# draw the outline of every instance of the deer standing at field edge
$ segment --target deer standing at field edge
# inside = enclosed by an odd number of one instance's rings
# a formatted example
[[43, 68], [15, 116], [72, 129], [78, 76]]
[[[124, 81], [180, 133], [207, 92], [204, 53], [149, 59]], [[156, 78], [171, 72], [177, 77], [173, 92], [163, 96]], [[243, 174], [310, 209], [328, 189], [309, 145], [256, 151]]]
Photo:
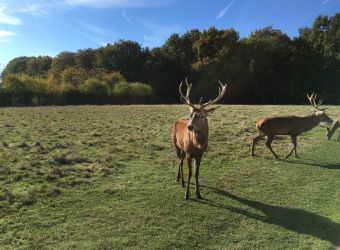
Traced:
[[210, 105], [212, 105], [222, 98], [227, 88], [227, 84], [223, 84], [219, 81], [220, 85], [219, 89], [219, 93], [216, 99], [207, 102], [202, 105], [202, 97], [200, 100], [198, 107], [191, 103], [189, 96], [192, 85], [188, 83], [186, 77], [185, 81], [187, 88], [187, 90], [185, 97], [182, 92], [182, 82], [179, 86], [179, 92], [181, 101], [190, 107], [190, 115], [189, 119], [176, 121], [171, 130], [171, 134], [172, 142], [176, 150], [177, 155], [180, 160], [178, 168], [177, 181], [181, 180], [182, 187], [185, 186], [183, 174], [183, 162], [186, 157], [187, 164], [187, 185], [185, 195], [185, 199], [190, 199], [189, 191], [190, 181], [192, 174], [192, 159], [195, 159], [195, 193], [197, 198], [201, 200], [201, 196], [199, 186], [199, 170], [202, 156], [206, 149], [208, 144], [208, 123], [207, 116], [215, 111], [219, 106], [209, 109], [205, 109]]
[[271, 146], [273, 140], [276, 135], [290, 135], [292, 141], [293, 147], [289, 154], [285, 157], [287, 158], [294, 152], [296, 158], [299, 158], [296, 151], [297, 143], [297, 136], [314, 128], [321, 122], [332, 123], [332, 119], [325, 113], [326, 108], [322, 109], [318, 107], [322, 104], [322, 100], [318, 102], [318, 104], [315, 103], [316, 95], [313, 93], [310, 97], [307, 93], [307, 97], [311, 105], [318, 110], [314, 114], [307, 116], [300, 117], [298, 116], [288, 116], [266, 117], [261, 119], [256, 122], [256, 127], [259, 132], [259, 135], [253, 139], [252, 147], [251, 151], [253, 156], [255, 156], [254, 151], [255, 146], [257, 142], [267, 136], [267, 140], [266, 145], [271, 152], [277, 160], [279, 157], [274, 151]]

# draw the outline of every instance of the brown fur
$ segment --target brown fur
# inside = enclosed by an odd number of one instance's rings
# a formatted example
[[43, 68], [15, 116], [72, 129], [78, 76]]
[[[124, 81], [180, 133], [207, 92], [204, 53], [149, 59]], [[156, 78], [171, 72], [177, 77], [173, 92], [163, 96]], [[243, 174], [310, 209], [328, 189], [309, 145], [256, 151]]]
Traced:
[[[189, 199], [189, 191], [190, 179], [192, 175], [192, 159], [195, 159], [195, 176], [196, 184], [195, 182], [196, 196], [197, 198], [201, 198], [198, 179], [199, 175], [199, 170], [201, 159], [203, 154], [207, 148], [208, 144], [208, 121], [206, 117], [208, 114], [208, 112], [212, 112], [216, 109], [204, 110], [197, 109], [192, 111], [192, 118], [187, 120], [180, 120], [176, 121], [174, 125], [171, 129], [171, 134], [172, 142], [176, 150], [177, 155], [180, 160], [177, 177], [176, 179], [178, 182], [181, 178], [181, 183], [183, 187], [185, 186], [183, 174], [183, 162], [186, 157], [188, 172], [188, 178], [187, 187], [185, 195], [185, 199]], [[194, 130], [195, 131], [189, 131], [187, 127], [191, 124], [196, 124]]]
[[268, 137], [266, 145], [275, 157], [278, 158], [277, 154], [272, 150], [271, 144], [273, 140], [276, 135], [290, 135], [293, 143], [293, 148], [290, 152], [286, 157], [287, 159], [294, 151], [297, 158], [299, 158], [296, 151], [297, 143], [297, 136], [314, 128], [321, 122], [332, 122], [331, 118], [329, 118], [323, 111], [319, 111], [312, 115], [302, 117], [296, 116], [288, 116], [270, 117], [266, 117], [261, 119], [256, 122], [256, 127], [259, 132], [258, 136], [254, 138], [252, 146], [252, 156], [255, 156], [254, 152], [255, 144], [266, 136]]
[[192, 84], [189, 84], [186, 77], [185, 82], [187, 87], [186, 96], [182, 92], [182, 82], [179, 86], [179, 92], [181, 101], [190, 107], [190, 118], [187, 120], [177, 120], [171, 130], [171, 134], [172, 142], [176, 150], [178, 158], [180, 159], [176, 181], [179, 181], [180, 177], [181, 179], [182, 188], [185, 186], [183, 174], [183, 164], [184, 158], [186, 158], [188, 171], [187, 178], [187, 186], [184, 198], [189, 199], [190, 195], [189, 194], [190, 181], [192, 174], [192, 159], [195, 159], [195, 190], [196, 196], [199, 200], [201, 197], [198, 180], [200, 164], [202, 156], [206, 149], [208, 144], [208, 123], [207, 116], [211, 113], [215, 111], [218, 107], [207, 109], [207, 107], [214, 104], [223, 97], [227, 87], [227, 85], [219, 81], [220, 87], [218, 97], [205, 103], [202, 103], [202, 97], [199, 103], [199, 108], [192, 104], [189, 97]]

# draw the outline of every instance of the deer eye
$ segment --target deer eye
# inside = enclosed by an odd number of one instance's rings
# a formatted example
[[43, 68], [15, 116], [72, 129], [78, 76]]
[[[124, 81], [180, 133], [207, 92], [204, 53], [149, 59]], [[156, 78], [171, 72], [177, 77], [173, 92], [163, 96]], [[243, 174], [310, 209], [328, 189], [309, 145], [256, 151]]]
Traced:
[[193, 113], [192, 112], [189, 116], [191, 119], [193, 117]]

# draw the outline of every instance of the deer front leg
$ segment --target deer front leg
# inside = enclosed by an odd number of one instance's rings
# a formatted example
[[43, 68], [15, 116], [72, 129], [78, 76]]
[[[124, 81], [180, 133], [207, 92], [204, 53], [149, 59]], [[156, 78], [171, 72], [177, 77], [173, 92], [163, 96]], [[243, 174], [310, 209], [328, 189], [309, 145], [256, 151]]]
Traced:
[[256, 143], [260, 140], [264, 138], [262, 137], [266, 136], [261, 134], [259, 135], [253, 139], [251, 151], [252, 156], [254, 157], [255, 155], [254, 151]]
[[340, 134], [339, 132], [338, 141], [340, 140]]
[[274, 156], [275, 156], [276, 159], [279, 159], [278, 155], [275, 153], [271, 146], [271, 144], [274, 138], [274, 135], [268, 135], [268, 139], [267, 140], [266, 145]]
[[185, 185], [183, 173], [183, 163], [185, 156], [184, 154], [180, 160], [178, 170], [178, 174], [176, 180], [178, 182], [179, 182], [179, 178], [181, 178], [181, 183], [182, 187], [185, 187]]
[[197, 156], [199, 157], [196, 157], [195, 162], [195, 190], [196, 198], [198, 199], [202, 199], [200, 192], [199, 185], [199, 171], [201, 159], [201, 156]]
[[294, 151], [296, 159], [297, 158], [299, 158], [297, 154], [296, 147], [297, 149], [297, 136], [295, 135], [291, 135], [291, 136], [293, 147], [289, 154], [286, 156], [286, 159], [291, 156], [291, 155], [293, 152]]
[[187, 170], [188, 168], [187, 173], [187, 186], [185, 194], [185, 198], [187, 201], [190, 197], [189, 190], [190, 185], [190, 181], [192, 174], [192, 157], [189, 155], [187, 155]]

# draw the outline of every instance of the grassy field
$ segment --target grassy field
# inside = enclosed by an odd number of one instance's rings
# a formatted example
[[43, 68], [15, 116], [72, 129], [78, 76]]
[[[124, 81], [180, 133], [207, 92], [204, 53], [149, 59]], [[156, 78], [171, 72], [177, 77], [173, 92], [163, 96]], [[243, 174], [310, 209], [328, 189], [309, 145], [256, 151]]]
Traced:
[[[306, 106], [223, 106], [210, 117], [210, 133], [209, 148], [202, 160], [200, 176], [202, 200], [194, 199], [194, 181], [191, 186], [192, 200], [184, 201], [184, 190], [175, 182], [178, 160], [170, 142], [169, 129], [176, 119], [185, 117], [189, 114], [186, 106], [101, 106], [22, 108], [0, 108], [0, 249], [173, 249], [177, 248], [206, 249], [340, 249], [340, 142], [336, 141], [337, 133], [331, 141], [326, 141], [326, 125], [321, 125], [298, 139], [298, 149], [301, 159], [275, 160], [262, 141], [257, 146], [255, 159], [250, 156], [251, 139], [256, 135], [254, 123], [261, 116], [280, 114], [310, 114], [313, 108]], [[280, 156], [286, 155], [291, 149], [290, 137], [279, 137], [272, 145]], [[329, 114], [339, 116], [339, 107], [329, 107]]]

